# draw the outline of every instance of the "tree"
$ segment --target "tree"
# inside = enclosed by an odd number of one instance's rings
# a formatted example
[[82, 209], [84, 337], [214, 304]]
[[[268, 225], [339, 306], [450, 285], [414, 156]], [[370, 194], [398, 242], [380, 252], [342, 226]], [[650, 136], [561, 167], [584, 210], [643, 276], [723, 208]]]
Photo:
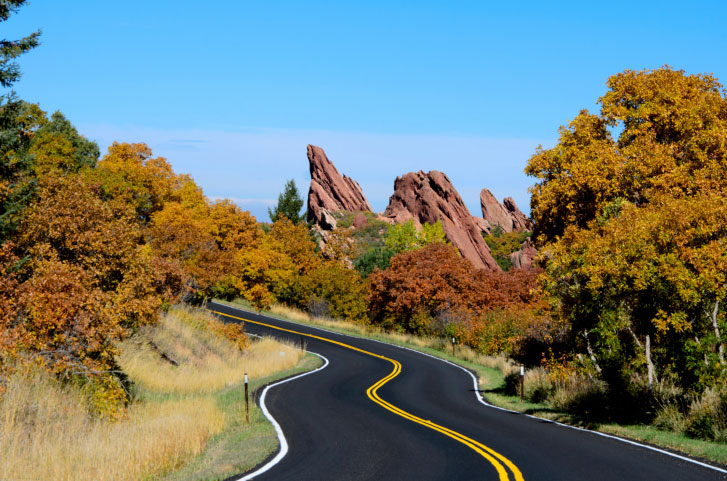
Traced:
[[290, 179], [285, 185], [284, 191], [279, 195], [277, 204], [272, 210], [268, 208], [269, 215], [272, 222], [276, 222], [282, 215], [295, 224], [299, 224], [303, 219], [301, 212], [304, 203], [295, 184], [294, 179]]
[[[608, 78], [608, 92], [598, 100], [602, 108], [599, 116], [584, 110], [567, 127], [561, 127], [558, 145], [551, 149], [539, 149], [529, 161], [525, 171], [538, 181], [532, 189], [531, 210], [535, 225], [534, 236], [539, 243], [554, 241], [571, 224], [583, 229], [600, 215], [606, 206], [620, 198], [638, 205], [648, 203], [653, 195], [664, 191], [676, 196], [690, 195], [705, 189], [721, 188], [727, 163], [727, 105], [721, 85], [711, 75], [687, 75], [683, 72], [664, 67], [653, 71], [626, 71]], [[617, 139], [613, 138], [611, 131], [620, 132]]]
[[[182, 292], [169, 292], [190, 301], [201, 301], [215, 295], [230, 297], [238, 293], [234, 286], [234, 278], [236, 267], [235, 256], [242, 247], [250, 249], [257, 245], [258, 229], [253, 217], [230, 202], [209, 203], [199, 187], [190, 178], [174, 194], [175, 199], [164, 202], [162, 208], [152, 214], [151, 221], [145, 231], [146, 238], [155, 256], [159, 257], [170, 273], [178, 272], [182, 273], [184, 288]], [[172, 275], [173, 286], [177, 288], [176, 277]]]
[[305, 277], [320, 266], [322, 260], [310, 235], [307, 224], [303, 223], [295, 224], [285, 216], [281, 216], [271, 227], [268, 233], [261, 233], [259, 242], [254, 248], [240, 249], [235, 256], [237, 264], [235, 286], [254, 305], [259, 308], [266, 308], [273, 302], [281, 302], [304, 308], [310, 294], [304, 281]]
[[634, 371], [645, 374], [649, 388], [660, 378], [670, 377], [686, 388], [698, 390], [724, 381], [727, 371], [724, 364], [724, 304], [727, 281], [724, 276], [727, 253], [727, 218], [725, 214], [727, 154], [727, 104], [722, 86], [711, 75], [691, 75], [665, 67], [651, 71], [628, 71], [609, 77], [607, 94], [600, 98], [601, 112], [596, 116], [583, 111], [565, 128], [561, 128], [559, 143], [551, 150], [538, 149], [525, 170], [537, 179], [531, 203], [537, 237], [546, 269], [542, 285], [552, 297], [561, 317], [569, 322], [574, 350], [587, 356], [593, 369], [610, 382], [627, 384]]
[[31, 153], [35, 157], [34, 162], [36, 169], [49, 162], [40, 159], [49, 155], [47, 146], [60, 143], [67, 144], [62, 148], [68, 151], [62, 153], [61, 158], [68, 158], [61, 162], [57, 161], [52, 164], [63, 166], [64, 170], [75, 172], [84, 167], [94, 167], [99, 157], [99, 147], [95, 142], [87, 140], [84, 136], [80, 135], [76, 129], [61, 112], [57, 111], [51, 115], [51, 119], [35, 131]]
[[416, 333], [426, 333], [430, 328], [429, 324], [441, 310], [461, 311], [473, 309], [477, 306], [478, 289], [471, 263], [460, 256], [454, 247], [441, 243], [432, 243], [421, 249], [404, 252], [393, 257], [389, 268], [384, 271], [374, 271], [369, 277], [371, 284], [371, 295], [369, 299], [372, 321], [388, 329], [396, 329]]
[[[41, 32], [39, 30], [31, 34], [18, 40], [10, 40], [4, 39], [0, 40], [0, 85], [5, 88], [11, 87], [21, 76], [20, 70], [15, 59], [21, 55], [38, 46]], [[7, 21], [10, 16], [18, 11], [21, 6], [26, 3], [26, 0], [2, 0], [0, 3], [0, 22]]]
[[440, 220], [432, 224], [426, 223], [422, 224], [420, 230], [417, 230], [412, 219], [406, 222], [389, 226], [384, 237], [384, 244], [386, 248], [396, 254], [408, 251], [422, 248], [429, 244], [437, 242], [442, 243], [447, 243], [447, 241]]
[[[88, 173], [92, 182], [99, 184], [106, 199], [113, 202], [118, 208], [131, 208], [135, 213], [137, 220], [142, 223], [149, 223], [153, 214], [161, 210], [168, 201], [181, 202], [181, 193], [185, 186], [190, 187], [193, 183], [189, 176], [176, 174], [164, 157], [153, 157], [152, 151], [146, 144], [140, 143], [131, 144], [114, 142], [108, 149], [107, 153], [98, 164], [98, 168], [90, 170]], [[199, 201], [200, 197], [192, 194], [186, 197], [189, 202], [196, 205]]]
[[512, 267], [511, 254], [521, 249], [523, 242], [533, 234], [529, 231], [518, 231], [506, 232], [497, 224], [488, 235], [483, 235], [484, 239], [487, 244], [494, 259], [503, 271], [509, 271]]
[[3, 269], [7, 281], [17, 280], [15, 315], [0, 319], [2, 336], [9, 340], [16, 351], [24, 350], [58, 372], [79, 371], [88, 373], [112, 368], [114, 364], [115, 341], [121, 339], [140, 326], [156, 321], [161, 301], [154, 283], [150, 260], [140, 242], [142, 238], [140, 227], [128, 217], [119, 216], [79, 174], [43, 179], [36, 198], [29, 207], [18, 236], [19, 250], [27, 256], [27, 261], [19, 268]]
[[[30, 160], [27, 153], [33, 133], [45, 119], [45, 114], [38, 108], [17, 99], [12, 91], [7, 94], [0, 95], [0, 242], [5, 241], [15, 230], [33, 191], [33, 182], [28, 177]], [[38, 46], [40, 30], [25, 37], [18, 40], [0, 39], [0, 87], [9, 88], [22, 76], [15, 58]], [[27, 0], [0, 0], [0, 23], [4, 22], [24, 4]]]
[[31, 200], [36, 186], [35, 171], [33, 167], [33, 160], [29, 150], [33, 142], [35, 131], [48, 121], [44, 113], [37, 105], [19, 101], [12, 101], [0, 105], [0, 242], [7, 240], [16, 230], [23, 217], [25, 209]]
[[368, 278], [373, 273], [375, 269], [384, 270], [390, 266], [390, 260], [395, 254], [394, 252], [385, 247], [379, 246], [371, 248], [354, 260], [353, 265], [356, 270], [360, 273], [363, 278]]
[[548, 249], [546, 289], [560, 300], [561, 313], [570, 321], [574, 335], [599, 369], [611, 366], [617, 370], [645, 370], [649, 387], [662, 376], [674, 376], [683, 387], [707, 387], [727, 378], [725, 366], [725, 315], [722, 308], [727, 296], [727, 198], [723, 195], [702, 193], [693, 197], [677, 198], [666, 195], [654, 197], [649, 205], [640, 207], [624, 201], [614, 211], [611, 218], [588, 229], [568, 229], [559, 242]]
[[344, 319], [354, 321], [358, 321], [366, 318], [367, 308], [367, 300], [369, 292], [368, 285], [361, 277], [357, 271], [346, 267], [341, 261], [327, 260], [319, 265], [305, 276], [303, 280], [305, 292], [307, 293], [307, 306], [310, 311], [314, 304], [318, 303], [325, 306], [324, 312], [317, 313], [339, 319]]

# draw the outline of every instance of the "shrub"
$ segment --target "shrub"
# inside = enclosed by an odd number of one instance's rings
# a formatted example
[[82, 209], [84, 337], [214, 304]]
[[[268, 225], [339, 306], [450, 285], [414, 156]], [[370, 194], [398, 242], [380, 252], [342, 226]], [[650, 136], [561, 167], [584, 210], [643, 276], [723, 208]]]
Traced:
[[685, 416], [677, 405], [673, 404], [668, 404], [659, 409], [652, 424], [655, 427], [662, 430], [680, 433], [685, 431], [686, 427], [686, 420]]
[[703, 439], [712, 440], [720, 442], [727, 442], [727, 390], [723, 390], [719, 391], [715, 389], [709, 388], [700, 397], [695, 399], [691, 405], [687, 416], [685, 432], [689, 437]]
[[530, 369], [526, 371], [524, 382], [524, 397], [532, 402], [537, 403], [545, 401], [551, 394], [554, 390], [554, 386], [552, 382], [550, 374], [544, 369], [539, 367], [540, 368]]
[[553, 393], [549, 399], [550, 404], [555, 408], [574, 413], [586, 419], [595, 419], [604, 418], [608, 412], [606, 399], [607, 393], [607, 385], [602, 381], [579, 375], [570, 376], [566, 381], [557, 383]]
[[[523, 381], [524, 387], [524, 399], [536, 403], [545, 402], [551, 395], [555, 389], [554, 385], [548, 373], [545, 369], [539, 367], [526, 370], [525, 377]], [[518, 368], [505, 375], [505, 394], [510, 395], [520, 395], [520, 372]]]

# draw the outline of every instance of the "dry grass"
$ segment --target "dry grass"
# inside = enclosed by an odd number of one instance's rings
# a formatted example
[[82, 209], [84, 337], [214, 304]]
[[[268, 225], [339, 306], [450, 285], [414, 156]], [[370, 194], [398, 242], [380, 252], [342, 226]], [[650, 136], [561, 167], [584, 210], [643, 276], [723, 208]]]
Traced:
[[[303, 354], [298, 348], [269, 339], [254, 343], [242, 352], [231, 343], [217, 334], [205, 328], [205, 322], [214, 318], [204, 311], [178, 307], [162, 317], [158, 326], [148, 329], [140, 335], [123, 343], [118, 360], [123, 369], [137, 384], [150, 391], [172, 393], [212, 392], [242, 381], [246, 371], [251, 378], [259, 378], [295, 366]], [[160, 353], [164, 353], [167, 359], [163, 358]]]
[[[295, 365], [303, 354], [297, 349], [269, 340], [254, 343], [242, 353], [234, 344], [206, 327], [211, 316], [203, 311], [175, 307], [158, 324], [121, 345], [120, 364], [137, 387], [139, 395], [117, 422], [92, 417], [89, 397], [78, 386], [61, 384], [48, 374], [37, 371], [18, 372], [7, 380], [6, 390], [0, 401], [0, 479], [105, 480], [125, 480], [154, 479], [180, 467], [205, 450], [208, 440], [236, 421], [223, 411], [218, 390], [241, 381], [245, 371], [255, 380]], [[175, 359], [177, 366], [164, 359], [162, 353], [169, 359]]]
[[92, 418], [87, 411], [88, 401], [78, 389], [64, 388], [45, 373], [35, 372], [15, 375], [9, 380], [6, 393], [0, 403], [0, 479], [103, 480], [135, 480], [151, 473], [170, 470], [201, 451], [209, 437], [223, 430], [224, 417], [211, 398], [193, 398], [131, 406], [125, 418], [116, 423]]
[[[427, 337], [410, 334], [384, 331], [377, 327], [366, 324], [357, 324], [352, 322], [313, 316], [301, 310], [281, 305], [273, 305], [269, 312], [281, 318], [301, 323], [320, 327], [344, 333], [382, 340], [396, 344], [446, 353], [450, 352], [451, 346], [442, 337]], [[503, 355], [497, 356], [491, 356], [485, 355], [465, 345], [456, 345], [456, 358], [487, 367], [498, 369], [506, 373], [519, 369], [515, 363]]]

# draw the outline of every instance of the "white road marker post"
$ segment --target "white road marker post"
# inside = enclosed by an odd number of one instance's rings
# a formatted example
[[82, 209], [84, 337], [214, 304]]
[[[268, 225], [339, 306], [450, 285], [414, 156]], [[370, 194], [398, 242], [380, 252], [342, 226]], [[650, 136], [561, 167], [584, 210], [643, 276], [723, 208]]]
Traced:
[[248, 389], [248, 376], [246, 372], [244, 375], [244, 380], [245, 402], [245, 412], [246, 424], [249, 424], [249, 410]]
[[455, 356], [455, 337], [452, 337], [451, 341], [452, 343], [453, 356]]
[[521, 403], [523, 403], [524, 395], [524, 377], [525, 373], [524, 366], [521, 365], [520, 368], [520, 398]]

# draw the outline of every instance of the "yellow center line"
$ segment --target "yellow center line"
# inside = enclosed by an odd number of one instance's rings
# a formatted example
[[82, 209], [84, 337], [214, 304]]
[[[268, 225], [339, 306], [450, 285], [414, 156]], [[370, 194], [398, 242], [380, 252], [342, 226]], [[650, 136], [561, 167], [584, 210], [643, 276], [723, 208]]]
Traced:
[[369, 399], [390, 411], [404, 418], [439, 432], [471, 448], [491, 463], [498, 473], [500, 481], [509, 481], [509, 476], [502, 463], [508, 467], [514, 476], [515, 481], [525, 481], [517, 466], [507, 458], [488, 447], [462, 434], [427, 420], [418, 417], [382, 399], [376, 391], [399, 374], [402, 368], [401, 364], [396, 360], [364, 350], [348, 344], [323, 337], [283, 328], [269, 324], [211, 310], [215, 314], [263, 326], [282, 331], [312, 338], [327, 342], [371, 356], [385, 360], [393, 364], [394, 368], [392, 372], [368, 388], [366, 392]]

